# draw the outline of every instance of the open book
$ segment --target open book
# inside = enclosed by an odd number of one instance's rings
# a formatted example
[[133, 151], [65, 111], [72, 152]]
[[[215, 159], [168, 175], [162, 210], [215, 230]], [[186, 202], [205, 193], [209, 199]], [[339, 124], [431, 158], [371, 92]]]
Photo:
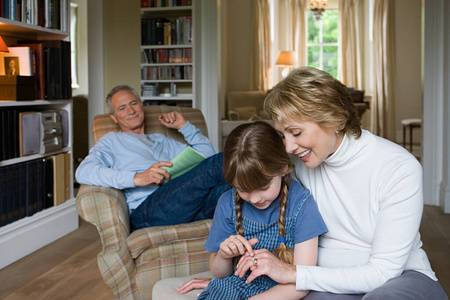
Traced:
[[184, 149], [181, 153], [171, 160], [172, 164], [172, 167], [161, 167], [168, 171], [171, 176], [170, 178], [173, 179], [181, 175], [190, 170], [203, 161], [206, 157], [192, 148], [193, 147], [188, 147]]

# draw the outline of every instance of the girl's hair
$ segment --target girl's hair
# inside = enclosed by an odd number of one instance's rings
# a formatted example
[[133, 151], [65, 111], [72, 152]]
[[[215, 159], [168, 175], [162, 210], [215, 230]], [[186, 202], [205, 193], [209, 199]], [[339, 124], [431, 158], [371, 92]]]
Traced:
[[[237, 184], [243, 191], [252, 191], [263, 188], [269, 184], [273, 177], [280, 175], [283, 176], [280, 194], [280, 199], [281, 207], [279, 219], [279, 232], [280, 238], [285, 238], [285, 228], [284, 226], [289, 184], [289, 173], [293, 168], [289, 157], [285, 150], [284, 144], [281, 138], [277, 132], [272, 126], [265, 122], [258, 121], [253, 123], [242, 124], [234, 129], [227, 138], [223, 151], [224, 161], [223, 168], [226, 182], [231, 185]], [[236, 213], [236, 227], [238, 235], [243, 235], [242, 220], [242, 200], [236, 191], [235, 201]], [[275, 250], [275, 255], [279, 258], [288, 263], [293, 263], [292, 249], [286, 247], [285, 243], [280, 241], [280, 247]]]
[[347, 132], [359, 138], [361, 134], [361, 126], [357, 111], [346, 86], [326, 72], [310, 67], [302, 67], [293, 70], [286, 78], [275, 86], [270, 92], [266, 98], [264, 105], [265, 111], [273, 118], [281, 123], [285, 123], [293, 120], [300, 121], [312, 121], [318, 123], [321, 127], [328, 128], [335, 128], [339, 131]]
[[139, 95], [136, 91], [135, 89], [128, 85], [119, 85], [115, 87], [108, 93], [108, 94], [105, 100], [107, 108], [108, 108], [109, 114], [113, 115], [114, 114], [114, 110], [112, 104], [112, 98], [117, 92], [122, 91], [129, 91], [133, 93], [137, 100], [141, 101], [141, 99]]

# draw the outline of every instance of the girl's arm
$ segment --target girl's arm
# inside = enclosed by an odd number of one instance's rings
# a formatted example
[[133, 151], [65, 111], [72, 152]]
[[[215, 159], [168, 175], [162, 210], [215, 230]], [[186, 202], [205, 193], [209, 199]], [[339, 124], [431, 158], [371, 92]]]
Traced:
[[247, 251], [251, 256], [255, 255], [253, 253], [252, 246], [256, 244], [259, 239], [255, 238], [248, 240], [243, 237], [239, 235], [232, 235], [220, 244], [220, 248], [218, 252], [214, 253], [210, 256], [209, 265], [211, 273], [217, 278], [220, 279], [229, 276], [233, 273], [233, 258], [240, 255], [244, 255]]
[[[297, 291], [294, 283], [289, 284], [279, 284], [270, 289], [265, 292], [250, 298], [252, 300], [260, 300], [267, 299], [271, 300], [276, 299], [301, 299], [308, 295], [309, 291]], [[318, 241], [318, 237], [315, 237], [299, 244], [295, 244], [294, 249], [294, 265], [308, 265], [315, 266], [317, 263]], [[263, 264], [264, 262], [262, 259], [257, 261]], [[258, 253], [255, 252], [255, 256], [258, 257]]]

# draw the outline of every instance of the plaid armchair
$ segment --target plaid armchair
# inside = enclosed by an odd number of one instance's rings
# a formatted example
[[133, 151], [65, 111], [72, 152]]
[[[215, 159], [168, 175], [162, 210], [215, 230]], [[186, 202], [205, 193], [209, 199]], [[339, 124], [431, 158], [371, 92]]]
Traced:
[[[124, 194], [119, 190], [97, 186], [82, 185], [77, 195], [76, 204], [80, 216], [86, 221], [95, 225], [99, 233], [102, 244], [102, 250], [98, 255], [98, 265], [102, 276], [107, 285], [111, 287], [117, 299], [151, 299], [153, 285], [161, 279], [182, 276], [204, 272], [209, 270], [209, 253], [203, 249], [208, 236], [212, 220], [206, 220], [173, 226], [162, 226], [145, 228], [131, 232], [130, 227], [129, 214]], [[200, 110], [191, 108], [160, 106], [145, 106], [145, 125], [146, 133], [162, 133], [179, 141], [185, 142], [183, 136], [176, 130], [167, 128], [160, 124], [157, 117], [162, 113], [177, 110], [181, 112], [183, 116], [203, 132], [207, 137], [207, 130], [204, 118]], [[95, 144], [100, 137], [110, 131], [119, 131], [119, 127], [111, 120], [108, 114], [95, 116], [93, 124], [93, 140]]]

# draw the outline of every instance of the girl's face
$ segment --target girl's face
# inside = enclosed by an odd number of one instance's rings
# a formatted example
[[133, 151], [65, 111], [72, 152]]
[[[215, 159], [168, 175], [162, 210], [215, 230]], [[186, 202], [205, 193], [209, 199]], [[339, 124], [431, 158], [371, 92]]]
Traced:
[[263, 210], [269, 207], [272, 202], [277, 198], [279, 194], [281, 189], [282, 175], [274, 176], [268, 185], [259, 189], [248, 192], [243, 190], [237, 185], [235, 185], [237, 192], [241, 198], [245, 201], [250, 203], [260, 210]]
[[281, 123], [274, 119], [275, 127], [283, 138], [287, 152], [297, 155], [307, 168], [314, 168], [321, 164], [326, 159], [330, 156], [337, 150], [343, 139], [343, 133], [336, 134], [336, 128], [324, 128], [318, 125], [318, 123], [311, 121]]

